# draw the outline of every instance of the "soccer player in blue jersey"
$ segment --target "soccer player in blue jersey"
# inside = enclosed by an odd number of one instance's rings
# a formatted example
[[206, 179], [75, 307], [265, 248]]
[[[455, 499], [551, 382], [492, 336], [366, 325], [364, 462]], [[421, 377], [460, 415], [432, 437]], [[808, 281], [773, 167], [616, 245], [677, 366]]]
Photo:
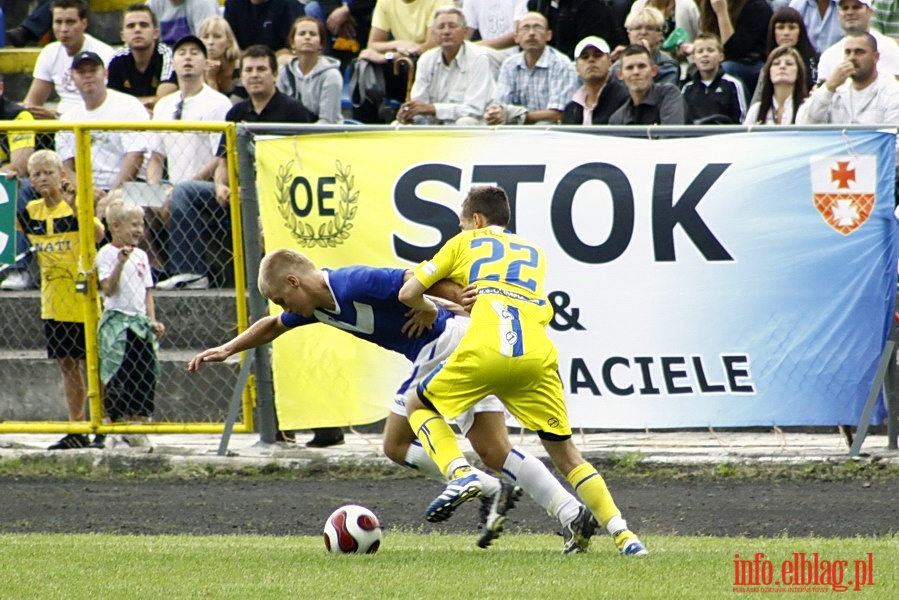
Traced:
[[[406, 315], [411, 311], [397, 299], [400, 287], [412, 272], [400, 269], [357, 266], [335, 269], [318, 269], [302, 254], [293, 250], [277, 250], [265, 256], [260, 267], [258, 286], [262, 294], [284, 309], [281, 314], [265, 317], [225, 344], [201, 352], [190, 361], [188, 369], [195, 372], [205, 362], [221, 361], [234, 354], [269, 342], [292, 328], [320, 322], [337, 327], [353, 335], [404, 355], [413, 363], [411, 375], [398, 391], [384, 430], [384, 451], [389, 458], [400, 465], [416, 469], [429, 477], [446, 482], [445, 474], [438, 469], [414, 435], [407, 420], [405, 402], [415, 396], [416, 387], [452, 352], [465, 332], [470, 318], [456, 315], [440, 305], [433, 321], [422, 327]], [[488, 397], [457, 417], [456, 422], [486, 465], [497, 472], [503, 472], [561, 523], [565, 553], [584, 551], [597, 526], [592, 514], [556, 479], [539, 459], [523, 450], [512, 446], [507, 434], [504, 409], [496, 397]], [[484, 532], [477, 543], [485, 548], [500, 532], [507, 512], [520, 494], [519, 488], [478, 471], [484, 483], [482, 513]], [[444, 294], [458, 298], [458, 286], [443, 282]]]
[[421, 264], [400, 290], [399, 300], [415, 310], [415, 327], [425, 327], [440, 314], [437, 306], [423, 293], [436, 282], [447, 279], [464, 286], [475, 284], [478, 294], [471, 311], [471, 325], [448, 360], [418, 386], [418, 395], [407, 403], [408, 419], [415, 433], [450, 483], [426, 510], [430, 521], [442, 513], [446, 519], [460, 504], [481, 494], [480, 476], [472, 471], [444, 417], [452, 418], [468, 409], [489, 394], [495, 394], [514, 417], [524, 426], [537, 432], [551, 459], [603, 527], [609, 531], [622, 555], [646, 555], [648, 551], [628, 527], [598, 471], [582, 457], [573, 443], [561, 381], [558, 374], [558, 351], [545, 330], [553, 311], [544, 293], [545, 259], [542, 249], [506, 229], [511, 213], [505, 190], [494, 186], [473, 187], [462, 204], [460, 218], [461, 233], [449, 240], [430, 261]]

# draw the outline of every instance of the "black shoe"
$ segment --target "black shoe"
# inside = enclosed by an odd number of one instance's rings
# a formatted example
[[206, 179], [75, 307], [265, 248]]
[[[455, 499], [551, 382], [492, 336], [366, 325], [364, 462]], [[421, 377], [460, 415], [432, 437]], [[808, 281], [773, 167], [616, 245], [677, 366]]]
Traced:
[[498, 538], [503, 529], [507, 513], [512, 509], [523, 494], [523, 490], [518, 486], [508, 482], [502, 481], [500, 490], [492, 497], [482, 496], [482, 504], [480, 512], [481, 518], [480, 526], [485, 530], [477, 542], [477, 547], [484, 548], [489, 547], [493, 540]]
[[79, 434], [68, 434], [54, 444], [48, 447], [48, 450], [63, 450], [84, 448], [88, 446], [89, 440], [87, 435]]
[[7, 44], [16, 47], [24, 47], [31, 43], [36, 43], [38, 40], [33, 33], [24, 27], [20, 26], [6, 31], [5, 34]]
[[324, 448], [344, 444], [345, 441], [342, 429], [338, 428], [322, 428], [313, 430], [314, 434], [313, 439], [306, 443], [306, 447], [313, 448]]
[[106, 435], [102, 434], [95, 434], [93, 439], [88, 445], [89, 448], [97, 449], [101, 449], [105, 448]]

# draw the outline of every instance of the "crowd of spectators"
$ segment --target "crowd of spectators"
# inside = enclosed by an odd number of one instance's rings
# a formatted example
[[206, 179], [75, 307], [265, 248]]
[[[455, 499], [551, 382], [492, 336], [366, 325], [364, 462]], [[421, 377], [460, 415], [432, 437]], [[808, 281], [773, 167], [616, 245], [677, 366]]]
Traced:
[[[6, 31], [10, 45], [31, 45], [50, 35], [37, 60], [30, 88], [19, 104], [0, 94], [4, 116], [17, 119], [198, 121], [203, 120], [286, 121], [334, 125], [342, 122], [494, 126], [562, 123], [576, 125], [691, 124], [893, 123], [897, 100], [895, 76], [899, 76], [899, 2], [874, 0], [414, 0], [146, 0], [124, 9], [118, 50], [88, 34], [88, 3], [84, 0], [44, 0], [23, 23]], [[91, 164], [99, 217], [106, 203], [121, 196], [125, 182], [141, 181], [164, 188], [164, 204], [150, 211], [149, 255], [164, 289], [200, 288], [223, 283], [211, 270], [201, 247], [211, 237], [228, 237], [228, 189], [216, 176], [223, 161], [219, 136], [204, 134], [110, 134], [104, 144], [94, 144]], [[0, 169], [20, 178], [20, 206], [37, 197], [22, 166], [36, 148], [55, 147], [70, 178], [77, 166], [70, 133], [55, 137], [18, 135], [0, 147]], [[0, 289], [22, 289], [33, 285], [25, 258], [10, 270]], [[240, 59], [249, 51], [255, 71], [249, 74]], [[381, 89], [348, 90], [350, 80], [356, 86], [377, 86]], [[351, 110], [347, 98], [362, 99]], [[350, 77], [354, 71], [376, 76]]]

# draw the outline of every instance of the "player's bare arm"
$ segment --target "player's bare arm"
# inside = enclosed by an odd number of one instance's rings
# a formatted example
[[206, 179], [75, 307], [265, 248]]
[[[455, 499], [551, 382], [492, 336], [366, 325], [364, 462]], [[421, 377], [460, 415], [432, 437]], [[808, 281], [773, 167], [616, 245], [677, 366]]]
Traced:
[[464, 310], [469, 314], [477, 298], [478, 294], [477, 288], [475, 284], [470, 284], [462, 289], [459, 303]]
[[424, 296], [426, 288], [413, 276], [405, 282], [399, 291], [398, 298], [402, 303], [414, 309], [414, 313], [403, 327], [402, 332], [411, 337], [417, 337], [425, 330], [431, 327], [438, 313], [436, 304]]
[[270, 342], [289, 329], [281, 323], [280, 315], [275, 315], [262, 318], [254, 323], [246, 330], [223, 345], [207, 349], [194, 356], [188, 364], [188, 371], [193, 372], [198, 371], [204, 362], [220, 362], [232, 355]]

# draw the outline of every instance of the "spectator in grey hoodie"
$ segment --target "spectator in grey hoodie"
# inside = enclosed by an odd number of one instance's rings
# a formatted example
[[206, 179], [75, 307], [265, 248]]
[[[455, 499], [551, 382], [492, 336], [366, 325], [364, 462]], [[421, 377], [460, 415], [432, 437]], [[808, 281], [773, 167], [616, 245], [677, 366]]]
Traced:
[[296, 56], [280, 68], [276, 84], [278, 90], [300, 101], [315, 118], [315, 123], [332, 124], [340, 124], [343, 119], [341, 111], [341, 96], [343, 80], [338, 59], [321, 54], [326, 32], [323, 24], [316, 19], [306, 16], [295, 19], [288, 39], [289, 45]]

